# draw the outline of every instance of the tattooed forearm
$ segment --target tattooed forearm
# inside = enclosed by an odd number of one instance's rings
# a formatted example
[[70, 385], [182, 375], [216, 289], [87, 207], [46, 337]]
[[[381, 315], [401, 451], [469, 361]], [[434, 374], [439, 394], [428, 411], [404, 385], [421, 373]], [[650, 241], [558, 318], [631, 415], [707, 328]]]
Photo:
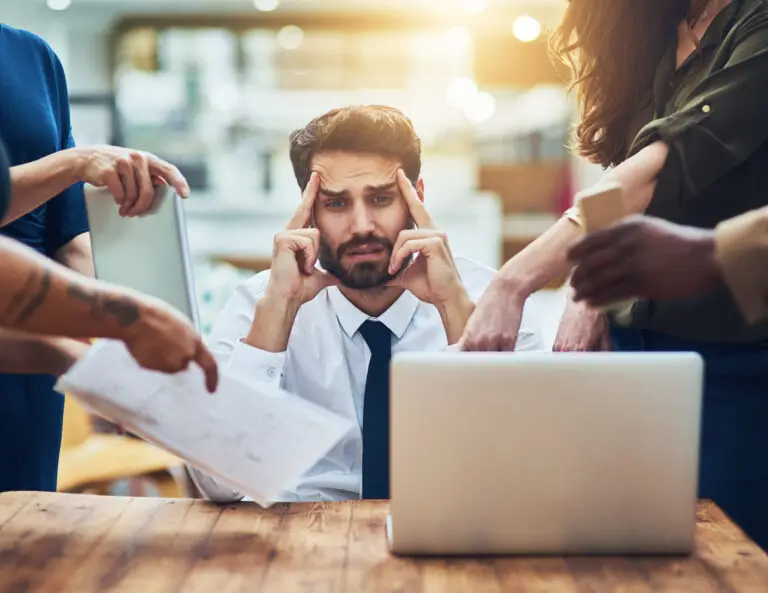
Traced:
[[47, 298], [51, 285], [51, 272], [46, 269], [34, 271], [30, 273], [23, 287], [15, 294], [7, 308], [0, 315], [0, 323], [12, 327], [21, 327], [40, 308]]
[[140, 313], [137, 304], [127, 297], [112, 297], [94, 292], [74, 283], [69, 285], [67, 292], [69, 296], [83, 301], [91, 305], [92, 315], [109, 315], [114, 317], [120, 327], [126, 327], [130, 326], [138, 320]]

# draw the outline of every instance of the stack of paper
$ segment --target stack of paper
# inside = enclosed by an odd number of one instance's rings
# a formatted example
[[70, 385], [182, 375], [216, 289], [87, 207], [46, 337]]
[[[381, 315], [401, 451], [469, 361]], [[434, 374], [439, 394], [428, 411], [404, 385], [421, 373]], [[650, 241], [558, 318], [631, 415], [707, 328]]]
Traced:
[[102, 341], [94, 345], [83, 359], [58, 381], [56, 389], [76, 398], [94, 412], [183, 459], [263, 506], [268, 506], [278, 500], [280, 493], [293, 488], [304, 474], [353, 428], [351, 422], [292, 394], [256, 383], [247, 385], [228, 375], [226, 369], [220, 369], [220, 385], [215, 395], [206, 392], [202, 372], [195, 366], [173, 376], [141, 369], [120, 342]]

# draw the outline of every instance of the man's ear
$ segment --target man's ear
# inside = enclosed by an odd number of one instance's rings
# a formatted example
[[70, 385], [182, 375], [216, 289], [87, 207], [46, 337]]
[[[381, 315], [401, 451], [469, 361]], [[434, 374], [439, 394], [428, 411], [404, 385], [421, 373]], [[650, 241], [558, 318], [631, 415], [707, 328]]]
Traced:
[[425, 197], [424, 187], [424, 183], [422, 178], [419, 178], [417, 182], [416, 187], [417, 194], [422, 203], [424, 203]]

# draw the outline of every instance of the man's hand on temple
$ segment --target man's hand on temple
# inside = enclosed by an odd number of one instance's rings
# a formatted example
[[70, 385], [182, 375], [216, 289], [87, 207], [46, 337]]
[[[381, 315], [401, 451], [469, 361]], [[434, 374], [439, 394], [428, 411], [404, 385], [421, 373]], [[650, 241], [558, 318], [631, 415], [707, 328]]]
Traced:
[[251, 329], [244, 342], [254, 347], [268, 352], [281, 352], [285, 350], [293, 323], [301, 305], [313, 299], [325, 288], [340, 284], [336, 277], [316, 267], [320, 246], [319, 229], [309, 227], [320, 184], [319, 174], [313, 172], [304, 191], [299, 206], [283, 232], [277, 234], [274, 240], [273, 255], [269, 281], [265, 295], [258, 303]]
[[588, 234], [569, 250], [568, 259], [576, 265], [571, 281], [577, 301], [583, 301], [592, 306], [598, 306], [633, 297], [663, 299], [681, 298], [709, 290], [721, 283], [721, 274], [716, 259], [715, 239], [713, 231], [680, 226], [650, 217], [636, 216], [608, 228]]
[[398, 186], [417, 228], [401, 231], [393, 247], [388, 273], [394, 274], [402, 268], [404, 262], [415, 257], [407, 267], [387, 285], [406, 289], [420, 300], [435, 306], [441, 314], [448, 338], [449, 344], [455, 343], [461, 335], [467, 320], [474, 310], [474, 306], [460, 278], [452, 256], [445, 233], [437, 227], [419, 197], [417, 192], [401, 169], [397, 174]]
[[338, 280], [330, 274], [316, 268], [320, 244], [319, 229], [309, 227], [320, 184], [318, 173], [313, 173], [303, 193], [300, 205], [284, 231], [277, 234], [274, 241], [273, 256], [269, 285], [267, 290], [268, 296], [285, 300], [296, 308], [313, 299], [322, 289], [338, 284]]

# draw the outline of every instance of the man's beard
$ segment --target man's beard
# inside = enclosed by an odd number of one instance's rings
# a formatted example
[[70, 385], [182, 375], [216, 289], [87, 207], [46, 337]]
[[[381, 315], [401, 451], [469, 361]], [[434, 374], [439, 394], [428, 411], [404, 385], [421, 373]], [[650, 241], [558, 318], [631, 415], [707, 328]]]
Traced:
[[[400, 268], [393, 274], [389, 274], [389, 263], [392, 255], [393, 243], [384, 237], [377, 236], [372, 234], [364, 237], [356, 237], [347, 242], [340, 245], [334, 254], [330, 246], [321, 237], [318, 259], [324, 270], [338, 278], [343, 286], [356, 290], [373, 290], [384, 286], [404, 271], [409, 265], [411, 258], [407, 257]], [[381, 262], [361, 262], [353, 265], [349, 268], [345, 268], [341, 263], [343, 257], [348, 251], [363, 246], [377, 246], [383, 249], [387, 259]]]

